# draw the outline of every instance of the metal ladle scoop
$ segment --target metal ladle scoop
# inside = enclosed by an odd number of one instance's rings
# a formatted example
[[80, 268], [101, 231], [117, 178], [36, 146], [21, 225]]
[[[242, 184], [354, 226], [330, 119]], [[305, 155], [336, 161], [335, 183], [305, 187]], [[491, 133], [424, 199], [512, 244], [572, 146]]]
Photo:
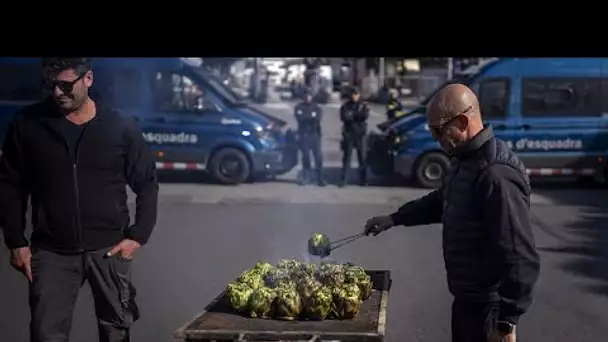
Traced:
[[324, 234], [319, 234], [322, 235], [325, 241], [328, 241], [328, 243], [322, 244], [315, 246], [312, 237], [308, 240], [308, 250], [309, 254], [323, 258], [328, 257], [332, 251], [340, 247], [355, 241], [364, 236], [366, 236], [364, 232], [356, 235], [349, 236], [335, 241], [330, 241], [328, 237]]

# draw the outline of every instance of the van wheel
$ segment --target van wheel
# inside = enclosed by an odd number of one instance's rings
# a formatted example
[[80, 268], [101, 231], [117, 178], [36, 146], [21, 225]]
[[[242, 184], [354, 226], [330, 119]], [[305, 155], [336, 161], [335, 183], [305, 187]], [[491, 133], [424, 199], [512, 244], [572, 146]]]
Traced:
[[250, 175], [251, 166], [247, 157], [243, 152], [235, 148], [223, 148], [214, 153], [210, 163], [210, 172], [213, 178], [222, 184], [231, 185], [239, 184], [245, 181]]
[[446, 174], [450, 164], [448, 157], [445, 154], [437, 152], [431, 152], [421, 157], [414, 168], [414, 181], [419, 185], [425, 188], [439, 188]]

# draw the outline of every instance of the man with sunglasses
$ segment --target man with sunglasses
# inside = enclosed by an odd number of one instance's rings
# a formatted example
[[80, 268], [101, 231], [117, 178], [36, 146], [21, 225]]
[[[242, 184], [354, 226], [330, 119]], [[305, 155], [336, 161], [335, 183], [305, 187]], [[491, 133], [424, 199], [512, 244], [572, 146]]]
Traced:
[[451, 165], [441, 188], [417, 200], [407, 203], [390, 215], [375, 217], [367, 221], [364, 233], [376, 235], [396, 225], [413, 226], [443, 223], [443, 249], [449, 290], [454, 296], [452, 311], [452, 341], [457, 342], [515, 341], [516, 326], [521, 315], [525, 313], [532, 302], [532, 293], [539, 274], [540, 264], [533, 236], [529, 212], [531, 190], [525, 167], [505, 143], [493, 136], [492, 127], [483, 125], [478, 101], [474, 93], [464, 85], [453, 84], [445, 87], [430, 101], [427, 112], [427, 122], [433, 136], [451, 157]]
[[[140, 315], [135, 300], [135, 290], [130, 278], [131, 261], [137, 249], [147, 242], [156, 223], [158, 187], [153, 157], [134, 120], [89, 97], [93, 79], [90, 58], [51, 58], [43, 60], [44, 83], [50, 94], [45, 100], [20, 110], [10, 123], [0, 162], [0, 207], [6, 216], [5, 243], [11, 251], [11, 264], [30, 281], [31, 342], [68, 341], [74, 307], [83, 281], [89, 282], [93, 294], [100, 342], [125, 342], [130, 340], [129, 329]], [[137, 196], [135, 222], [131, 225], [127, 203], [127, 184]], [[27, 203], [30, 198], [33, 230], [30, 242], [24, 235]]]

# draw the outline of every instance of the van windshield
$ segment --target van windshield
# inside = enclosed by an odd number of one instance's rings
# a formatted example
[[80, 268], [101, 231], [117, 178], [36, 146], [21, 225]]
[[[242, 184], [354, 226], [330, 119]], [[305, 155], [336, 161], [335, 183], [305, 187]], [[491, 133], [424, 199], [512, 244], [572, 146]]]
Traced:
[[230, 97], [229, 101], [234, 104], [241, 104], [245, 102], [245, 99], [234, 91], [231, 87], [225, 85], [219, 77], [214, 75], [208, 75], [208, 80], [211, 86], [219, 92], [220, 91], [229, 97]]
[[227, 86], [223, 84], [219, 78], [213, 75], [209, 74], [203, 70], [199, 68], [195, 68], [187, 66], [186, 70], [194, 76], [204, 85], [209, 86], [212, 90], [220, 99], [223, 103], [229, 106], [236, 106], [243, 105], [244, 103], [243, 99], [238, 96], [234, 91]]

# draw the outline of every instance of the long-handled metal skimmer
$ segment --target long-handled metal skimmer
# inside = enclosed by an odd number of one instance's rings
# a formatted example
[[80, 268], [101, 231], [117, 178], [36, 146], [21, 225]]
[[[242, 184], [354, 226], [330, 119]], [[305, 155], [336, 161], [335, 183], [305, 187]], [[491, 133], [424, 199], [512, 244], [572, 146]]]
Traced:
[[[312, 255], [318, 256], [322, 258], [328, 257], [332, 253], [330, 252], [334, 250], [345, 245], [353, 242], [366, 235], [364, 233], [360, 233], [355, 235], [332, 241], [328, 244], [320, 245], [316, 248], [312, 248], [312, 242], [313, 241], [309, 240], [309, 253]], [[321, 234], [326, 238], [328, 242], [329, 240], [325, 234]]]

